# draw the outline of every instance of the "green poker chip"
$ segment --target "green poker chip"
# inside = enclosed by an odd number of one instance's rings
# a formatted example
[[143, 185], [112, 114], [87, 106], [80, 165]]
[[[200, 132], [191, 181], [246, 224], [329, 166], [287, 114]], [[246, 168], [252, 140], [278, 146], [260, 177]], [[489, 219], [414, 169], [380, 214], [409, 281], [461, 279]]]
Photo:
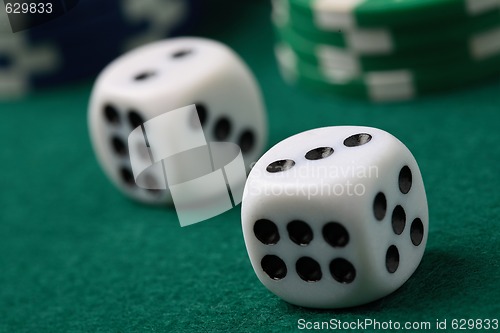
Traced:
[[337, 69], [347, 69], [359, 71], [402, 69], [414, 69], [447, 65], [450, 62], [472, 62], [486, 59], [500, 54], [500, 24], [488, 30], [483, 31], [464, 40], [454, 41], [435, 48], [425, 48], [387, 55], [364, 55], [352, 50], [325, 43], [317, 43], [301, 35], [289, 26], [275, 27], [278, 39], [289, 45], [294, 52], [307, 61], [321, 67]]
[[500, 77], [500, 56], [492, 57], [486, 60], [476, 61], [456, 62], [440, 68], [428, 68], [417, 70], [404, 69], [388, 71], [376, 71], [357, 73], [347, 70], [326, 70], [309, 63], [300, 58], [286, 45], [281, 43], [276, 46], [276, 55], [281, 72], [287, 81], [296, 85], [317, 90], [339, 93], [343, 95], [360, 97], [377, 102], [382, 102], [410, 100], [424, 94], [460, 87], [491, 77]]
[[290, 8], [302, 13], [305, 17], [309, 17], [321, 30], [344, 29], [350, 29], [358, 27], [395, 27], [422, 26], [426, 24], [441, 23], [445, 21], [458, 21], [479, 15], [488, 11], [500, 8], [500, 0], [283, 0], [288, 2]]

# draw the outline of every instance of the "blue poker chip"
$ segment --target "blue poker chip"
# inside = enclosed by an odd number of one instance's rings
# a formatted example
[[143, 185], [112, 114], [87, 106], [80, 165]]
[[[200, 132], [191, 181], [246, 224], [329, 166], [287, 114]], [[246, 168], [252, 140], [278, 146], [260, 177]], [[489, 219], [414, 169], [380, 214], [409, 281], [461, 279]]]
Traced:
[[202, 4], [202, 0], [187, 0], [183, 1], [187, 4], [188, 11], [188, 15], [185, 16], [183, 20], [178, 23], [172, 30], [172, 36], [178, 36], [185, 35], [192, 31], [197, 27], [197, 23], [200, 21], [202, 13], [204, 8], [207, 4]]
[[126, 51], [139, 45], [172, 36], [182, 35], [192, 28], [199, 11], [199, 1], [191, 0], [109, 0], [105, 1], [95, 0], [81, 0], [76, 7], [60, 17], [28, 30], [15, 33], [0, 33], [0, 98], [23, 95], [31, 90], [59, 85], [94, 76], [111, 61]]
[[26, 0], [23, 2], [13, 2], [5, 1], [5, 9], [12, 32], [17, 32], [35, 27], [53, 20], [63, 15], [74, 8], [78, 4], [79, 0], [47, 0], [43, 2], [32, 0]]

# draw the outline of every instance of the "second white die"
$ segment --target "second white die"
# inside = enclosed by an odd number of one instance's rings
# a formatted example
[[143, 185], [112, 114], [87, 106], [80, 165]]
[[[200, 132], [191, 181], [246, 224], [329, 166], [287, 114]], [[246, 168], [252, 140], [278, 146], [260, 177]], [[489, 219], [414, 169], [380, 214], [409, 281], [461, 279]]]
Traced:
[[397, 289], [413, 274], [420, 262], [426, 245], [428, 230], [428, 210], [423, 180], [416, 160], [404, 144], [387, 132], [369, 127], [342, 126], [321, 128], [301, 133], [284, 140], [273, 147], [256, 163], [248, 178], [242, 202], [242, 225], [246, 245], [253, 268], [261, 282], [273, 293], [292, 304], [317, 308], [339, 308], [360, 305], [390, 294]]
[[[232, 142], [240, 145], [247, 168], [259, 157], [266, 142], [267, 130], [265, 111], [260, 91], [253, 76], [247, 67], [235, 53], [224, 45], [215, 41], [199, 38], [177, 38], [150, 44], [132, 51], [114, 61], [101, 73], [93, 89], [89, 110], [89, 124], [93, 146], [101, 166], [115, 185], [131, 198], [148, 203], [168, 203], [172, 201], [168, 189], [159, 191], [157, 185], [163, 181], [155, 179], [156, 174], [146, 175], [152, 189], [143, 189], [136, 186], [130, 163], [129, 152], [137, 147], [128, 147], [127, 136], [137, 127], [149, 120], [164, 113], [195, 103], [207, 141]], [[180, 126], [189, 126], [189, 124], [171, 124], [163, 129], [166, 133]], [[137, 155], [147, 157], [148, 151], [138, 151]]]

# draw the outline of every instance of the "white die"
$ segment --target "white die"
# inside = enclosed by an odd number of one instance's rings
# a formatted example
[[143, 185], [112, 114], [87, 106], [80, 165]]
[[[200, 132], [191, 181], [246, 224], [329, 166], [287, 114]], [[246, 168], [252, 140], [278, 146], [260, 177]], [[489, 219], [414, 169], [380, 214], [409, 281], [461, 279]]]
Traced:
[[339, 126], [310, 130], [285, 139], [266, 152], [253, 168], [246, 183], [242, 205], [242, 226], [247, 249], [253, 268], [261, 282], [272, 292], [286, 301], [301, 306], [317, 308], [341, 308], [365, 304], [387, 295], [399, 288], [415, 271], [423, 255], [428, 235], [428, 207], [423, 181], [416, 160], [404, 144], [387, 132], [370, 127]]
[[[198, 38], [176, 38], [150, 44], [134, 50], [115, 60], [98, 77], [92, 93], [89, 109], [89, 124], [91, 138], [98, 160], [108, 176], [119, 189], [133, 199], [148, 203], [171, 203], [171, 196], [168, 190], [151, 190], [139, 188], [135, 183], [130, 164], [129, 150], [137, 147], [128, 147], [127, 138], [134, 128], [151, 119], [164, 113], [196, 103], [199, 117], [205, 133], [206, 141], [231, 142], [238, 144], [241, 148], [247, 169], [260, 156], [267, 138], [267, 126], [261, 93], [253, 76], [247, 67], [235, 53], [223, 44], [210, 40]], [[151, 174], [146, 176], [154, 189], [163, 182]], [[190, 124], [171, 124], [172, 127], [163, 129], [167, 132], [174, 127], [186, 126]], [[148, 152], [143, 149], [137, 153], [147, 158]]]

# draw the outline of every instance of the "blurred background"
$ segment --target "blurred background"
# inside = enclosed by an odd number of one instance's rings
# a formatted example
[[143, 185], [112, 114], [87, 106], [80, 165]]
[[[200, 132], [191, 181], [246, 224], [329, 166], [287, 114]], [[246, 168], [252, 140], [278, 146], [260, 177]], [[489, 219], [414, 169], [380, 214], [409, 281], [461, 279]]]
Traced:
[[[226, 0], [186, 1], [81, 0], [74, 8], [56, 20], [13, 34], [6, 23], [6, 13], [0, 14], [0, 130], [1, 136], [0, 163], [0, 332], [222, 332], [285, 332], [297, 330], [298, 319], [313, 321], [372, 319], [399, 321], [431, 321], [458, 318], [493, 318], [500, 313], [498, 277], [500, 273], [499, 256], [500, 182], [498, 176], [500, 157], [500, 82], [496, 32], [500, 24], [500, 14], [495, 9], [474, 17], [423, 18], [400, 27], [401, 22], [380, 16], [389, 25], [382, 34], [354, 35], [347, 29], [317, 27], [307, 8], [286, 8], [287, 3], [308, 3], [299, 1], [275, 1], [274, 14], [270, 1], [230, 1]], [[248, 259], [241, 231], [239, 207], [203, 223], [180, 229], [175, 211], [165, 207], [145, 206], [127, 199], [106, 178], [97, 163], [90, 142], [87, 124], [88, 101], [94, 80], [104, 66], [120, 54], [142, 43], [177, 35], [201, 36], [218, 40], [233, 48], [251, 68], [263, 92], [269, 120], [269, 147], [291, 135], [317, 127], [340, 125], [360, 125], [378, 127], [398, 137], [414, 153], [424, 177], [430, 208], [430, 233], [426, 253], [416, 274], [394, 294], [366, 306], [338, 311], [319, 311], [290, 306], [266, 290], [257, 279]], [[471, 34], [480, 31], [482, 38], [471, 39]], [[444, 29], [448, 26], [459, 32], [458, 36]]]

